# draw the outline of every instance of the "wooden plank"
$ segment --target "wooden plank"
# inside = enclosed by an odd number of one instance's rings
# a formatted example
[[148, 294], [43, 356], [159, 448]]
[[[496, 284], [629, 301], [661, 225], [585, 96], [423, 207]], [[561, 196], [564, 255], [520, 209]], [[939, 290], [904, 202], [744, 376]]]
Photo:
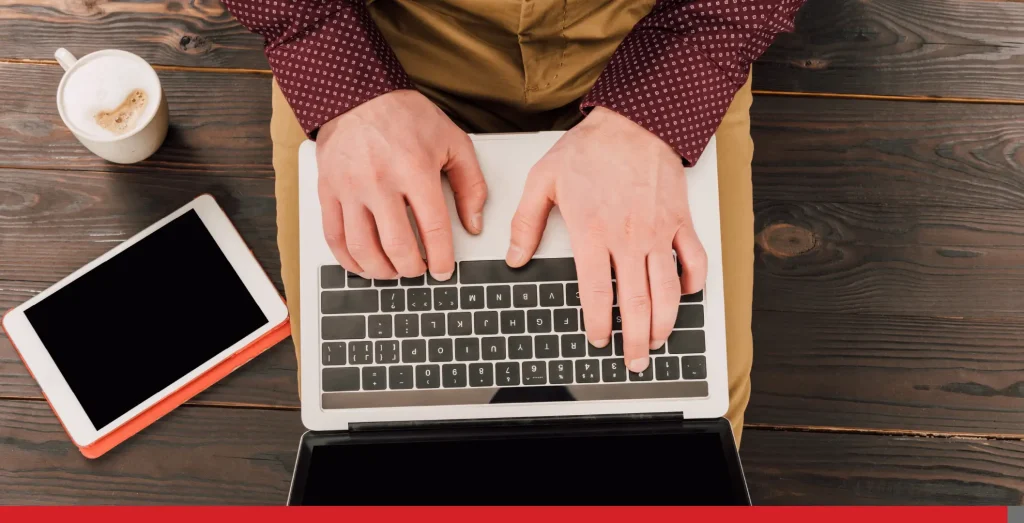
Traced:
[[228, 67], [269, 69], [262, 51], [262, 38], [249, 32], [236, 21], [218, 0], [151, 0], [68, 2], [60, 0], [0, 0], [0, 8], [4, 13], [0, 23], [0, 58], [51, 59], [56, 48], [65, 47], [78, 56], [101, 49], [116, 48], [134, 52], [152, 63], [185, 66]]
[[1024, 385], [1020, 370], [1024, 365], [1024, 321], [958, 319], [836, 313], [804, 313], [756, 311], [753, 320], [756, 360], [752, 373], [752, 394], [745, 420], [752, 423], [1011, 435], [1024, 438]]
[[299, 438], [304, 431], [298, 412], [188, 407], [179, 408], [100, 459], [85, 459], [72, 444], [45, 403], [37, 401], [0, 401], [0, 426], [4, 427], [0, 441], [0, 490], [5, 504], [110, 504], [283, 505], [286, 499]]
[[754, 307], [758, 310], [970, 317], [1024, 317], [1024, 270], [1024, 212], [1004, 210], [882, 206], [878, 205], [781, 202], [758, 202], [755, 206], [755, 225], [757, 250]]
[[813, 202], [862, 202], [902, 207], [914, 205], [1024, 209], [1024, 126], [1024, 106], [791, 98], [757, 96], [752, 109], [752, 135], [755, 144], [754, 175], [755, 198], [762, 200]]
[[1024, 20], [1024, 4], [1012, 2], [988, 2], [953, 0], [809, 0], [798, 15], [795, 33], [781, 35], [754, 67], [754, 88], [783, 91], [1010, 99], [1024, 99], [1024, 84], [1018, 80], [1024, 75], [1024, 24], [1007, 22]]
[[0, 167], [103, 170], [114, 172], [202, 172], [204, 176], [227, 174], [272, 177], [269, 125], [270, 113], [270, 76], [245, 74], [221, 74], [181, 71], [159, 71], [169, 108], [170, 129], [166, 140], [160, 150], [150, 159], [135, 165], [117, 165], [106, 162], [86, 150], [63, 124], [54, 104], [55, 93], [63, 71], [56, 65], [0, 64], [0, 90], [2, 97], [0, 116]]
[[1019, 505], [1024, 497], [1024, 442], [815, 433], [746, 430], [741, 453], [754, 503], [759, 505]]

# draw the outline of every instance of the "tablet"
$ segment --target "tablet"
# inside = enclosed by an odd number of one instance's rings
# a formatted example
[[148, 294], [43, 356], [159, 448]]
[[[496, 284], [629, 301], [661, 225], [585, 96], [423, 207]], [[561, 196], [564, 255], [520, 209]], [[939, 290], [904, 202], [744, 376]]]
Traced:
[[204, 194], [14, 309], [3, 318], [3, 327], [74, 443], [86, 448], [186, 386], [286, 321], [288, 312], [281, 297], [228, 218], [212, 197]]

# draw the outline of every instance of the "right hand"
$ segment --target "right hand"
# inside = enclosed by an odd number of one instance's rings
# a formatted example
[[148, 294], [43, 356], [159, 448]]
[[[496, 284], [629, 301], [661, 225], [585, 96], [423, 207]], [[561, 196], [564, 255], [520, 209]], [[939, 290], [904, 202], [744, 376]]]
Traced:
[[[382, 279], [420, 276], [428, 269], [434, 278], [442, 281], [450, 279], [455, 267], [451, 225], [442, 191], [441, 172], [447, 174], [462, 224], [469, 233], [477, 234], [481, 231], [483, 206], [487, 197], [487, 188], [470, 139], [438, 107], [417, 91], [399, 90], [377, 97], [335, 118], [321, 127], [317, 139], [318, 189], [326, 240], [338, 262], [347, 270], [367, 278]], [[426, 264], [422, 258], [406, 210], [407, 203], [412, 210], [426, 254]]]

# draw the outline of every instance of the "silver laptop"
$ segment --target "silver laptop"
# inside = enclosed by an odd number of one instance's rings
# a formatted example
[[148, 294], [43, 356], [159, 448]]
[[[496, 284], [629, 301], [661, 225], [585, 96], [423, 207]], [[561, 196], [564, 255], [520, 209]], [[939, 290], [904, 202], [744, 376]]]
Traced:
[[629, 373], [623, 364], [621, 335], [602, 350], [588, 344], [585, 337], [568, 234], [557, 208], [552, 213], [536, 256], [524, 269], [509, 269], [504, 262], [512, 219], [530, 169], [562, 135], [558, 132], [471, 136], [489, 188], [482, 235], [470, 236], [459, 224], [450, 190], [444, 185], [453, 228], [456, 271], [451, 280], [441, 283], [426, 277], [393, 281], [364, 280], [341, 269], [323, 238], [314, 142], [306, 142], [300, 148], [301, 412], [304, 425], [313, 431], [342, 431], [368, 426], [457, 422], [461, 420], [578, 417], [672, 413], [684, 419], [718, 419], [727, 411], [728, 397], [716, 145], [713, 139], [697, 165], [686, 170], [691, 209], [698, 233], [708, 255], [709, 268], [705, 291], [681, 298], [675, 330], [664, 348], [652, 354], [650, 369], [639, 375]]

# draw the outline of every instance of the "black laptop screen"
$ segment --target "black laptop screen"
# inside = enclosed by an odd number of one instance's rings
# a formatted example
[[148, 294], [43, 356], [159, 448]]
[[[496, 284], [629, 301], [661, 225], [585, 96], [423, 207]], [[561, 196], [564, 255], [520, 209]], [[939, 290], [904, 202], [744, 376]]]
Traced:
[[301, 500], [294, 500], [306, 505], [435, 505], [447, 504], [530, 505], [725, 505], [745, 503], [741, 479], [739, 487], [720, 435], [708, 432], [673, 434], [573, 435], [515, 438], [496, 438], [431, 441], [402, 441], [321, 445], [313, 448]]

